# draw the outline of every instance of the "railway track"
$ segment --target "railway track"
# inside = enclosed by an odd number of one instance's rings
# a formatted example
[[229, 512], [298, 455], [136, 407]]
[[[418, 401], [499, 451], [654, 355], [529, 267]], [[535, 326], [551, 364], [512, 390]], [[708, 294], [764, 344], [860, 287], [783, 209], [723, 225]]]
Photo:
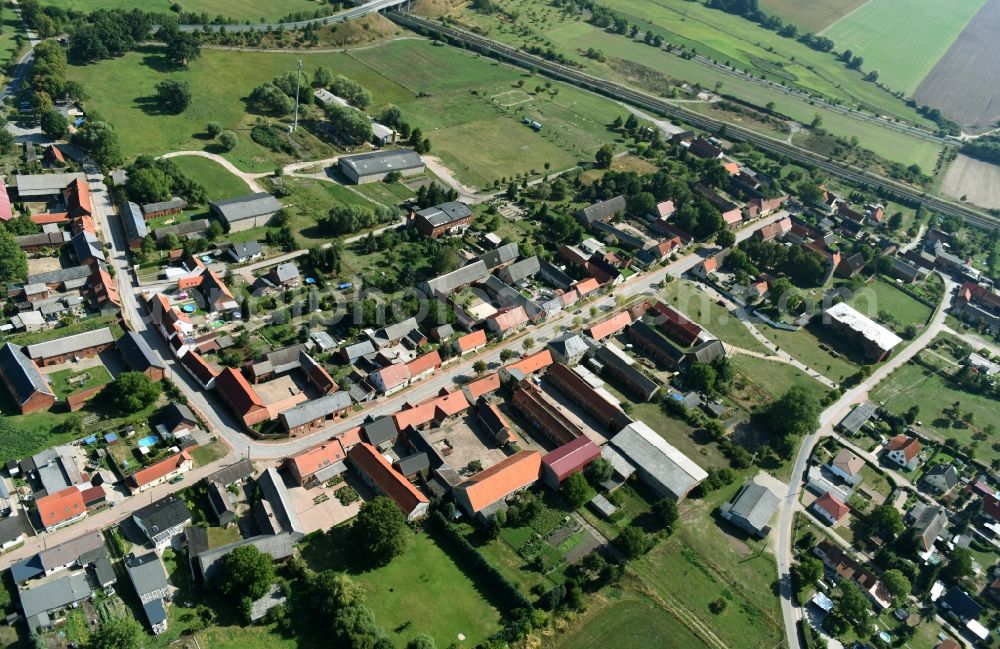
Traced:
[[673, 117], [693, 126], [707, 131], [716, 132], [725, 126], [727, 138], [744, 140], [772, 153], [782, 155], [798, 162], [813, 165], [832, 175], [852, 183], [860, 183], [915, 203], [921, 203], [926, 208], [946, 216], [961, 217], [968, 225], [989, 231], [1000, 225], [1000, 218], [919, 190], [899, 182], [832, 159], [808, 150], [690, 110], [662, 99], [545, 59], [473, 33], [400, 11], [390, 11], [385, 15], [403, 26], [439, 36], [448, 41], [458, 43], [487, 55], [497, 57], [519, 66], [537, 70], [545, 75], [667, 117]]

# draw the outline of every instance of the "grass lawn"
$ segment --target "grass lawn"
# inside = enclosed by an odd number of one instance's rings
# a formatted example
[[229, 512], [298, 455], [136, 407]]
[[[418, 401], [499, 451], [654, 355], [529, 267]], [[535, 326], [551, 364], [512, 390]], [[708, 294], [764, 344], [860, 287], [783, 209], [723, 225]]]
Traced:
[[[268, 21], [276, 21], [292, 13], [306, 11], [311, 12], [322, 7], [323, 3], [313, 0], [282, 0], [281, 4], [269, 0], [185, 0], [181, 5], [184, 11], [198, 13], [207, 13], [212, 20], [218, 15], [257, 23], [262, 18]], [[108, 9], [121, 8], [125, 9], [140, 8], [144, 10], [169, 14], [173, 2], [169, 0], [42, 0], [42, 5], [56, 5], [67, 10], [71, 9], [88, 12], [100, 9]]]
[[[648, 585], [656, 595], [670, 606], [686, 610], [719, 637], [726, 647], [776, 647], [783, 643], [783, 633], [778, 599], [770, 594], [776, 576], [774, 558], [767, 550], [766, 541], [750, 540], [713, 514], [720, 505], [735, 495], [739, 488], [737, 483], [710, 494], [705, 500], [687, 500], [681, 507], [681, 522], [673, 535], [659, 544], [648, 554], [630, 565], [630, 570]], [[720, 597], [726, 600], [728, 606], [719, 615], [708, 610], [709, 604]]]
[[240, 534], [239, 527], [235, 525], [227, 527], [208, 527], [207, 529], [209, 548], [215, 548], [239, 541], [242, 538]]
[[663, 292], [664, 299], [670, 304], [683, 312], [696, 323], [708, 330], [726, 343], [752, 351], [763, 353], [769, 352], [732, 313], [709, 298], [707, 293], [697, 288], [699, 285], [689, 281], [676, 279], [667, 285]]
[[224, 443], [220, 440], [216, 440], [206, 445], [194, 448], [191, 452], [192, 458], [197, 466], [203, 466], [215, 461], [225, 456], [228, 450]]
[[203, 185], [206, 189], [210, 200], [220, 200], [250, 193], [250, 188], [244, 181], [227, 170], [223, 166], [212, 160], [196, 156], [179, 156], [171, 159], [185, 174]]
[[858, 366], [845, 356], [842, 349], [837, 349], [837, 358], [830, 352], [820, 348], [821, 340], [806, 327], [794, 332], [779, 330], [762, 323], [757, 329], [782, 350], [786, 352], [799, 361], [838, 383], [858, 370]]
[[793, 385], [801, 385], [814, 391], [819, 399], [829, 391], [824, 385], [789, 364], [742, 355], [735, 354], [729, 357], [732, 364], [746, 380], [772, 398], [780, 397]]
[[54, 392], [60, 401], [64, 400], [67, 395], [72, 394], [110, 383], [112, 379], [109, 371], [102, 365], [80, 370], [71, 369], [61, 370], [47, 375]]
[[[467, 646], [472, 646], [484, 640], [499, 628], [500, 613], [484, 596], [483, 585], [471, 579], [467, 568], [456, 563], [437, 542], [425, 533], [417, 533], [410, 537], [406, 551], [385, 566], [362, 572], [352, 572], [349, 577], [365, 589], [367, 605], [374, 611], [376, 620], [398, 646], [405, 645], [415, 634], [424, 633], [433, 636], [439, 646], [446, 646], [458, 640], [458, 634], [465, 634]], [[314, 569], [337, 568], [353, 549], [346, 547], [328, 547], [335, 542], [328, 537], [316, 537], [304, 551], [304, 556]]]
[[[991, 424], [1000, 429], [1000, 418], [995, 401], [986, 396], [974, 394], [957, 389], [945, 376], [931, 371], [911, 361], [895, 371], [872, 392], [871, 399], [882, 404], [892, 413], [901, 414], [913, 406], [918, 406], [920, 410], [919, 418], [925, 425], [938, 433], [942, 440], [955, 437], [963, 446], [972, 442], [974, 433]], [[974, 416], [972, 427], [951, 427], [951, 418], [943, 414], [942, 410], [949, 407], [956, 401], [960, 402], [961, 413], [971, 412]], [[987, 462], [1000, 457], [1000, 445], [994, 440], [988, 440], [978, 447], [977, 458]]]
[[836, 42], [838, 51], [849, 47], [854, 54], [864, 58], [864, 70], [879, 70], [879, 80], [895, 90], [912, 93], [948, 49], [986, 0], [961, 0], [942, 4], [933, 0], [869, 0], [865, 4], [832, 25], [822, 33]]
[[[933, 312], [931, 308], [884, 280], [877, 280], [866, 285], [852, 296], [849, 304], [862, 313], [897, 331], [901, 331], [911, 324], [921, 328], [926, 324]], [[886, 313], [896, 322], [888, 321], [879, 315]]]
[[575, 619], [573, 625], [562, 635], [552, 639], [550, 646], [556, 649], [605, 649], [612, 646], [618, 649], [644, 649], [657, 646], [683, 647], [693, 649], [709, 648], [709, 646], [671, 615], [647, 599], [628, 596], [622, 599], [598, 605], [592, 605], [582, 617]]

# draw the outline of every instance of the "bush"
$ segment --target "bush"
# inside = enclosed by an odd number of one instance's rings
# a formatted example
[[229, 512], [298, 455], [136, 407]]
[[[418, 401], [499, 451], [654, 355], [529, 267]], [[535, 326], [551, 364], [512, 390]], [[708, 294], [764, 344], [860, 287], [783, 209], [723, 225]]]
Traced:
[[278, 152], [282, 152], [291, 155], [295, 153], [295, 149], [279, 130], [270, 124], [256, 124], [251, 131], [251, 139], [255, 142], [272, 150]]
[[213, 138], [217, 138], [223, 131], [222, 125], [218, 122], [212, 121], [207, 124], [206, 130], [209, 135]]
[[223, 150], [227, 152], [233, 150], [237, 146], [238, 140], [235, 134], [230, 131], [224, 131], [219, 137], [219, 143]]

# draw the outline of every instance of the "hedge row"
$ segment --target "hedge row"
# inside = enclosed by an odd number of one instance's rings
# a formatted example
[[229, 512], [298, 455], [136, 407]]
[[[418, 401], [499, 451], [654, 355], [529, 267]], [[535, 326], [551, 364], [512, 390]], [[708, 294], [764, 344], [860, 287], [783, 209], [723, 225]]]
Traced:
[[476, 548], [450, 524], [440, 512], [434, 511], [429, 518], [431, 523], [445, 538], [448, 542], [488, 578], [510, 602], [512, 609], [520, 609], [529, 610], [533, 608], [531, 602], [522, 594], [520, 590], [492, 565], [488, 562]]

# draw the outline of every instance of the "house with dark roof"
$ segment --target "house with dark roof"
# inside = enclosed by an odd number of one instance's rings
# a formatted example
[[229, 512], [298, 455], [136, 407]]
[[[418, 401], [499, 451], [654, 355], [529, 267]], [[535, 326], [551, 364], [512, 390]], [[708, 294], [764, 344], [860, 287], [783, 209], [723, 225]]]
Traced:
[[541, 455], [536, 451], [521, 451], [470, 477], [453, 489], [453, 494], [457, 502], [468, 515], [483, 523], [492, 518], [498, 511], [506, 506], [506, 500], [513, 495], [533, 485], [539, 478], [541, 467]]
[[184, 527], [190, 523], [192, 516], [185, 502], [174, 494], [170, 494], [134, 512], [131, 517], [133, 521], [143, 533], [153, 546], [159, 549], [165, 548], [170, 544], [172, 539], [182, 533]]
[[477, 411], [477, 418], [491, 438], [501, 445], [515, 443], [517, 439], [512, 432], [509, 422], [496, 405], [484, 396], [480, 396], [476, 402]]
[[384, 416], [367, 423], [362, 426], [362, 431], [364, 439], [370, 444], [381, 451], [388, 450], [394, 444], [399, 432], [392, 416]]
[[237, 232], [267, 225], [270, 220], [283, 206], [275, 197], [266, 192], [259, 192], [229, 199], [209, 202], [209, 208], [212, 215], [219, 220], [227, 232]]
[[341, 156], [338, 161], [339, 168], [347, 177], [350, 181], [356, 184], [362, 184], [382, 181], [390, 173], [397, 172], [403, 176], [411, 176], [424, 172], [425, 165], [419, 155], [413, 149], [396, 149], [394, 150], [381, 150], [357, 155]]
[[246, 263], [263, 257], [263, 250], [259, 242], [254, 240], [243, 242], [230, 244], [227, 250], [227, 256], [235, 263]]
[[93, 593], [84, 571], [78, 571], [26, 589], [18, 588], [21, 610], [24, 616], [29, 630], [33, 631], [50, 629], [58, 616], [51, 614], [74, 606], [90, 597]]
[[189, 435], [198, 428], [198, 419], [187, 405], [183, 403], [171, 402], [161, 410], [156, 428], [157, 432], [165, 439], [173, 439], [178, 440]]
[[47, 379], [32, 359], [23, 353], [23, 348], [12, 343], [5, 343], [0, 349], [0, 379], [23, 415], [50, 408], [55, 402], [55, 394]]
[[376, 448], [366, 443], [362, 443], [354, 446], [348, 453], [349, 460], [365, 482], [379, 493], [386, 495], [396, 503], [410, 522], [425, 515], [429, 506], [429, 499], [408, 481], [402, 474], [395, 470]]
[[616, 214], [625, 213], [627, 205], [624, 195], [619, 195], [610, 199], [593, 204], [577, 211], [574, 216], [585, 228], [589, 228], [596, 222], [606, 222], [612, 219]]
[[150, 233], [144, 217], [138, 205], [127, 200], [120, 208], [119, 214], [122, 225], [129, 247], [134, 250], [140, 248], [143, 241]]
[[779, 503], [778, 497], [768, 488], [752, 481], [743, 485], [733, 502], [723, 504], [720, 510], [721, 516], [728, 521], [741, 529], [756, 538], [764, 538], [770, 531], [769, 523], [775, 512]]
[[171, 591], [164, 566], [159, 557], [156, 553], [152, 552], [138, 557], [134, 554], [127, 555], [125, 559], [125, 566], [131, 582], [143, 608], [143, 612], [147, 623], [154, 635], [158, 635], [166, 631], [168, 627], [168, 617], [164, 603], [169, 599]]
[[446, 234], [451, 235], [458, 234], [465, 231], [472, 223], [474, 216], [470, 207], [464, 203], [456, 201], [452, 201], [420, 210], [410, 214], [410, 227], [414, 228], [420, 233], [425, 236], [436, 238]]
[[944, 507], [936, 504], [932, 505], [919, 501], [906, 515], [905, 520], [909, 523], [911, 532], [918, 541], [922, 551], [926, 552], [932, 549], [937, 538], [946, 534], [947, 527], [949, 523], [947, 513]]
[[119, 351], [130, 369], [144, 374], [153, 381], [159, 381], [164, 378], [166, 370], [164, 365], [155, 354], [150, 346], [140, 334], [127, 329], [116, 342]]
[[561, 483], [572, 474], [582, 471], [592, 462], [601, 456], [601, 450], [593, 441], [582, 435], [548, 453], [541, 458], [541, 480], [552, 489], [558, 489]]
[[615, 346], [609, 343], [597, 349], [594, 355], [592, 363], [597, 363], [604, 372], [612, 377], [629, 390], [633, 397], [642, 402], [649, 401], [659, 390], [660, 384], [648, 376], [636, 366], [635, 362], [626, 354]]
[[876, 412], [876, 405], [869, 401], [865, 401], [857, 406], [837, 424], [837, 428], [850, 435], [854, 435], [858, 433], [862, 427]]
[[427, 296], [433, 298], [446, 298], [454, 292], [490, 276], [490, 270], [487, 264], [480, 259], [451, 272], [420, 283], [416, 286]]
[[252, 461], [244, 457], [238, 461], [223, 468], [210, 475], [204, 479], [208, 482], [215, 482], [227, 487], [234, 484], [243, 482], [254, 474], [254, 469]]
[[699, 136], [688, 142], [686, 148], [690, 153], [700, 158], [709, 159], [714, 159], [721, 158], [723, 154], [722, 150], [705, 139]]
[[154, 236], [159, 244], [164, 244], [171, 236], [191, 238], [196, 238], [200, 236], [210, 228], [210, 222], [206, 219], [193, 219], [193, 220], [168, 226], [159, 227], [153, 231]]
[[279, 420], [286, 433], [291, 437], [311, 432], [326, 427], [350, 409], [353, 403], [349, 393], [345, 391], [336, 391], [316, 399], [309, 400], [295, 406], [279, 414]]
[[276, 265], [267, 275], [268, 279], [276, 286], [283, 286], [287, 288], [295, 287], [300, 283], [301, 277], [298, 269], [294, 262], [289, 261]]
[[145, 204], [142, 207], [142, 213], [147, 221], [164, 216], [180, 213], [187, 207], [186, 201], [176, 196], [169, 200]]
[[959, 474], [954, 464], [938, 463], [927, 470], [921, 479], [932, 489], [940, 494], [946, 493], [959, 483]]
[[217, 375], [216, 370], [209, 365], [199, 353], [195, 351], [190, 351], [182, 356], [181, 355], [180, 363], [195, 379], [203, 389], [209, 389], [214, 387], [215, 379]]
[[676, 371], [685, 362], [685, 353], [641, 320], [636, 320], [626, 331], [629, 341], [650, 358], [660, 365], [672, 371]]
[[481, 262], [490, 270], [496, 269], [511, 263], [519, 257], [519, 248], [516, 242], [504, 244], [493, 250], [490, 250], [476, 258], [476, 262]]
[[281, 477], [275, 468], [268, 467], [256, 478], [256, 484], [261, 493], [262, 499], [256, 503], [254, 514], [259, 527], [264, 534], [273, 534], [287, 533], [296, 539], [300, 539], [306, 533], [292, 503], [290, 495]]

